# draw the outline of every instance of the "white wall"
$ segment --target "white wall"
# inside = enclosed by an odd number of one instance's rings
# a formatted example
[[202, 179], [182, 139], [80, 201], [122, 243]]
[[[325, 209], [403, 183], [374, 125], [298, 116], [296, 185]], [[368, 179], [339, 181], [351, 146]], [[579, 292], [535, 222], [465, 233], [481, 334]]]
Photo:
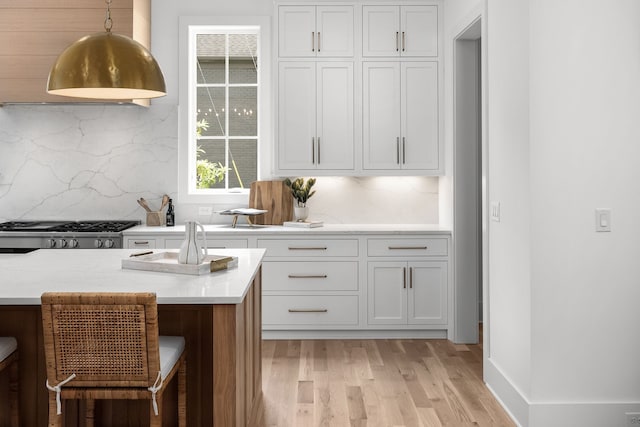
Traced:
[[[543, 404], [533, 412], [538, 425], [552, 426], [571, 419], [569, 410], [561, 417], [543, 402], [563, 404], [590, 402], [594, 419], [582, 425], [599, 426], [604, 424], [594, 416], [608, 414], [606, 426], [625, 426], [623, 408], [640, 408], [640, 341], [636, 338], [640, 317], [637, 303], [640, 299], [640, 268], [638, 264], [638, 250], [640, 198], [638, 194], [640, 147], [640, 24], [640, 3], [635, 0], [612, 0], [605, 3], [593, 0], [536, 0], [530, 2], [530, 88], [531, 136], [530, 147], [532, 216], [531, 220], [532, 274], [532, 367], [531, 398]], [[594, 209], [599, 207], [612, 208], [612, 233], [596, 233]]]

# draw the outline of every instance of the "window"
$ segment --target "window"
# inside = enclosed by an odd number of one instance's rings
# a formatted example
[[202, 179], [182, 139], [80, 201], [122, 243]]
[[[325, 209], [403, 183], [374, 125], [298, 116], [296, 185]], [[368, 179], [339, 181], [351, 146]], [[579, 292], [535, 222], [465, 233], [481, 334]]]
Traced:
[[[185, 201], [224, 201], [230, 197], [248, 194], [250, 183], [258, 179], [261, 165], [266, 163], [261, 154], [269, 151], [268, 124], [270, 119], [267, 106], [268, 92], [264, 86], [268, 86], [268, 63], [265, 59], [265, 36], [269, 32], [266, 23], [250, 24], [214, 23], [210, 24], [190, 23], [181, 18], [181, 35], [185, 40], [180, 45], [186, 49], [186, 55], [181, 55], [180, 96], [180, 136], [179, 199]], [[190, 18], [202, 22], [207, 18]], [[229, 21], [219, 17], [215, 21]]]

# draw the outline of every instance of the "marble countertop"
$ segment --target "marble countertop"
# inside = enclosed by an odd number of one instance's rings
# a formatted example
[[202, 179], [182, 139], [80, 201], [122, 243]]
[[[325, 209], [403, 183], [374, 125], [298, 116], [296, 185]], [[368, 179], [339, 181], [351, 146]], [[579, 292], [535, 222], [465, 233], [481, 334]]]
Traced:
[[[325, 224], [321, 227], [309, 228], [287, 227], [272, 225], [257, 225], [251, 226], [239, 223], [234, 229], [231, 225], [207, 224], [202, 224], [207, 233], [217, 233], [242, 236], [243, 235], [301, 235], [334, 234], [356, 235], [361, 234], [384, 234], [411, 235], [417, 233], [451, 235], [451, 229], [434, 224]], [[141, 225], [123, 231], [123, 236], [145, 236], [157, 234], [163, 235], [170, 234], [184, 234], [184, 225], [179, 224], [174, 227], [153, 227]]]
[[40, 296], [44, 291], [63, 292], [156, 292], [158, 304], [234, 304], [241, 303], [260, 266], [265, 253], [265, 249], [229, 249], [210, 251], [210, 254], [234, 256], [238, 257], [238, 267], [201, 276], [125, 269], [121, 269], [121, 260], [140, 250], [132, 249], [76, 249], [54, 250], [42, 249], [26, 254], [0, 254], [0, 305], [29, 305], [40, 304]]

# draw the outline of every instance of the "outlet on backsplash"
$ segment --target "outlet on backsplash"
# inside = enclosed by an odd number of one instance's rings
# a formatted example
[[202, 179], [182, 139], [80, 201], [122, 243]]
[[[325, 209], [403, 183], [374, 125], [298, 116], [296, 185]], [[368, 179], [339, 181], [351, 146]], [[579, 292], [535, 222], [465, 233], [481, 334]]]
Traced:
[[212, 215], [212, 207], [208, 206], [200, 206], [198, 209], [198, 215], [201, 216], [208, 216]]

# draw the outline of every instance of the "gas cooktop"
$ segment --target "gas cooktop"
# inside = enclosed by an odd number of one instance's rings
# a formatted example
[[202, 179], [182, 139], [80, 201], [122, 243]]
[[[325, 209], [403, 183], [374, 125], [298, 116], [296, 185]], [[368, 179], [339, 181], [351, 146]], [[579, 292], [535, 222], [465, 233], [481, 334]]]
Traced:
[[139, 224], [138, 221], [114, 220], [108, 220], [104, 221], [12, 221], [0, 223], [0, 231], [19, 232], [61, 232], [84, 233], [111, 232], [119, 232]]

